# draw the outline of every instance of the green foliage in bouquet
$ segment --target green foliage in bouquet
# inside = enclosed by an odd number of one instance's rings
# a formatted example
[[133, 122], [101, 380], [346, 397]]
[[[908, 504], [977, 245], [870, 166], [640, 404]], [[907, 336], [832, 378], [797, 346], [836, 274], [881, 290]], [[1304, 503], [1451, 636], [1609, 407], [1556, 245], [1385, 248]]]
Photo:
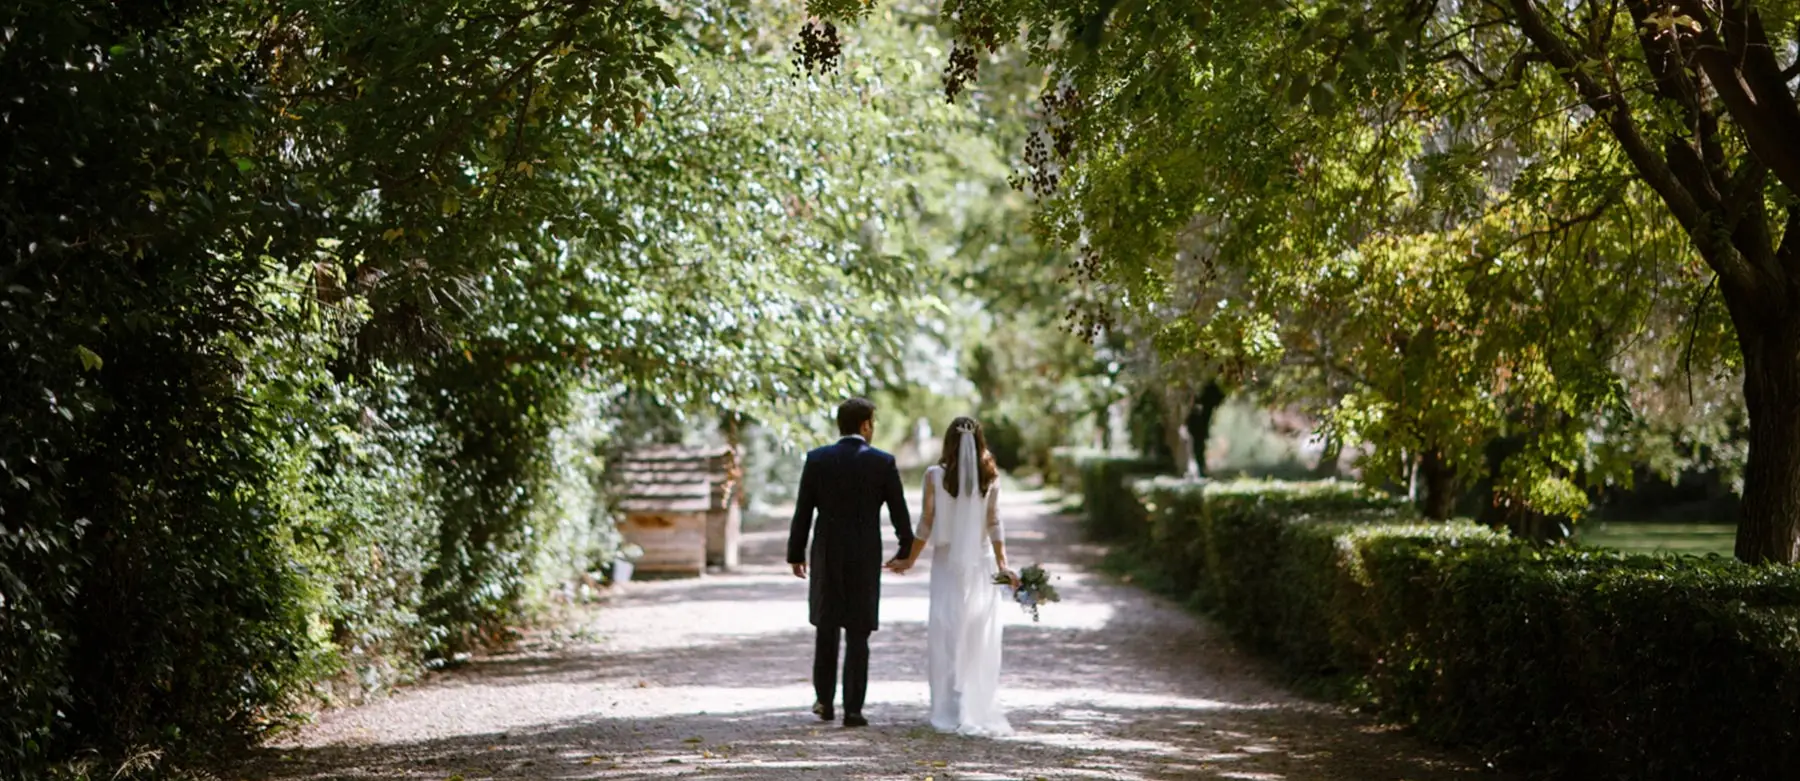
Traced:
[[[1045, 603], [1060, 602], [1060, 594], [1050, 582], [1052, 577], [1040, 566], [1035, 564], [1023, 569], [1019, 574], [1020, 585], [1013, 589], [1013, 599], [1031, 614], [1034, 622], [1040, 620], [1040, 606]], [[995, 574], [994, 581], [996, 585], [1011, 586], [1011, 580], [1006, 572]]]

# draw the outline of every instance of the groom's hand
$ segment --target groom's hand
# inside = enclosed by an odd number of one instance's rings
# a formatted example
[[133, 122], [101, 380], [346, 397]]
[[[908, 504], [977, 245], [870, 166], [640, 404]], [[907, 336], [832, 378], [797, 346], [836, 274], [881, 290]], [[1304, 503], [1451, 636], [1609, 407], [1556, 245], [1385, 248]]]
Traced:
[[793, 573], [797, 578], [806, 579], [807, 567], [806, 563], [792, 563], [791, 566]]
[[897, 558], [890, 561], [886, 566], [888, 570], [896, 574], [904, 574], [914, 565], [910, 561], [901, 558]]

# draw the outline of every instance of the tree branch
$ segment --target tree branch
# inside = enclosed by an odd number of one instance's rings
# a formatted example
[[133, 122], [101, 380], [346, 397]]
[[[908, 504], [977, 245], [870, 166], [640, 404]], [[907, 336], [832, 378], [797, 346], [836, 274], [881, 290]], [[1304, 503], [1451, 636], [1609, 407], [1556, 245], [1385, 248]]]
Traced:
[[[1727, 187], [1726, 155], [1719, 141], [1718, 120], [1702, 86], [1688, 66], [1688, 58], [1683, 50], [1684, 38], [1692, 38], [1691, 34], [1684, 34], [1679, 25], [1664, 30], [1652, 22], [1653, 14], [1667, 6], [1654, 5], [1648, 0], [1627, 0], [1626, 5], [1637, 28], [1637, 39], [1658, 95], [1679, 106], [1698, 144], [1698, 167], [1693, 171], [1701, 177], [1688, 182], [1689, 189], [1721, 201], [1725, 197], [1722, 191]], [[1671, 163], [1678, 158], [1671, 155]]]
[[1521, 31], [1558, 71], [1605, 123], [1645, 182], [1659, 195], [1707, 262], [1731, 289], [1749, 291], [1759, 288], [1755, 272], [1730, 243], [1714, 232], [1703, 207], [1675, 175], [1668, 163], [1646, 140], [1623, 97], [1601, 85], [1586, 69], [1590, 63], [1569, 48], [1567, 44], [1545, 21], [1534, 0], [1509, 0], [1510, 8]]
[[1782, 240], [1776, 252], [1777, 257], [1784, 267], [1790, 269], [1790, 273], [1800, 273], [1800, 202], [1791, 202], [1786, 208], [1787, 216], [1784, 227]]
[[1683, 370], [1686, 380], [1689, 406], [1694, 404], [1693, 388], [1691, 363], [1693, 350], [1699, 326], [1699, 316], [1703, 306], [1718, 283], [1718, 278], [1716, 274], [1696, 302], [1689, 316], [1690, 326], [1690, 334], [1683, 352]]
[[1735, 230], [1740, 220], [1742, 220], [1752, 201], [1761, 198], [1768, 168], [1752, 157], [1743, 162], [1733, 174], [1729, 186], [1728, 199], [1725, 204], [1725, 226], [1727, 230]]
[[1460, 63], [1472, 78], [1478, 81], [1485, 90], [1493, 90], [1498, 86], [1499, 82], [1485, 73], [1466, 53], [1459, 49], [1452, 49], [1447, 54], [1440, 56], [1439, 61], [1454, 61]]
[[1800, 138], [1800, 106], [1786, 84], [1789, 79], [1777, 61], [1758, 14], [1746, 0], [1717, 0], [1718, 14], [1711, 14], [1708, 3], [1697, 0], [1675, 0], [1675, 7], [1692, 18], [1709, 22], [1694, 34], [1702, 44], [1692, 55], [1743, 134], [1751, 151], [1791, 192], [1800, 194]]

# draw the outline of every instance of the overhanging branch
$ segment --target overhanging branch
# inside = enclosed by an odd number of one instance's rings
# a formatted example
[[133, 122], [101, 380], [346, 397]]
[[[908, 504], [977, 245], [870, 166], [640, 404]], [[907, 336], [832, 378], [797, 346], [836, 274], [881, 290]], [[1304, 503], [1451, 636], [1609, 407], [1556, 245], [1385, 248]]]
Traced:
[[1644, 181], [1659, 195], [1677, 221], [1691, 238], [1702, 256], [1731, 290], [1755, 290], [1759, 288], [1756, 274], [1734, 247], [1709, 224], [1707, 212], [1671, 169], [1667, 161], [1647, 141], [1623, 97], [1599, 83], [1590, 72], [1592, 63], [1576, 53], [1546, 21], [1534, 0], [1509, 0], [1509, 7], [1522, 33], [1540, 51], [1604, 122]]

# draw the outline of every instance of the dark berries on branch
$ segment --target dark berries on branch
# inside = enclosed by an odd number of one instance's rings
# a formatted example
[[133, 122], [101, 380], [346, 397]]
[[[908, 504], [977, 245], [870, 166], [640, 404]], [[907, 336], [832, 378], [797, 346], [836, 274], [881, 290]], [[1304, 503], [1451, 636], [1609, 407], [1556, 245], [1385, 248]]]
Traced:
[[841, 64], [842, 52], [842, 43], [834, 24], [828, 22], [808, 21], [800, 32], [800, 40], [794, 44], [791, 50], [793, 54], [792, 61], [798, 72], [821, 75], [837, 72]]
[[954, 44], [944, 71], [943, 80], [947, 102], [954, 102], [955, 98], [977, 77], [979, 68], [976, 49], [971, 45], [962, 41], [958, 41]]
[[1045, 197], [1055, 193], [1060, 183], [1062, 169], [1070, 162], [1075, 150], [1075, 120], [1080, 108], [1079, 95], [1072, 86], [1065, 84], [1046, 90], [1040, 98], [1043, 108], [1044, 126], [1027, 136], [1023, 153], [1024, 173], [1011, 176], [1009, 180], [1014, 188], [1023, 191], [1028, 185], [1036, 196]]

